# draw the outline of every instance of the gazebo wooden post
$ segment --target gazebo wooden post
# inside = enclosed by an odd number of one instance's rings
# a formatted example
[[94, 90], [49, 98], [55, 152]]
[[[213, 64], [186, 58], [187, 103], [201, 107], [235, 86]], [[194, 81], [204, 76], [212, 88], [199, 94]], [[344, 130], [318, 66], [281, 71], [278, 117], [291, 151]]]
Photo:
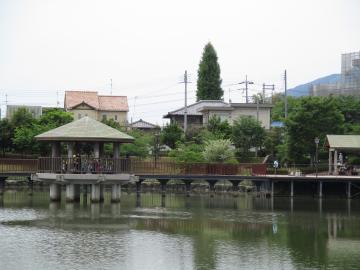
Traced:
[[329, 168], [328, 173], [331, 175], [333, 172], [333, 149], [330, 148], [329, 151]]
[[338, 155], [336, 148], [334, 151], [334, 173], [336, 176], [337, 172], [338, 169], [337, 166], [338, 161], [337, 163]]
[[99, 142], [94, 142], [93, 148], [94, 156], [95, 159], [99, 159], [100, 157], [100, 146]]

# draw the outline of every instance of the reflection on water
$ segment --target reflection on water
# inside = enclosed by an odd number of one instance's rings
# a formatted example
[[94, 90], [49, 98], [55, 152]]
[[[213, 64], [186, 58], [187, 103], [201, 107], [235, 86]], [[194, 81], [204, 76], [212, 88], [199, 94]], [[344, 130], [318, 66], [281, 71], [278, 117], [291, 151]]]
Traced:
[[49, 203], [48, 192], [35, 192], [33, 196], [28, 196], [26, 192], [6, 192], [0, 200], [0, 269], [146, 269], [358, 269], [360, 259], [357, 255], [360, 248], [360, 201], [331, 200], [276, 198], [272, 199], [258, 198], [246, 195], [237, 197], [217, 195], [213, 198], [207, 195], [195, 195], [191, 196], [168, 194], [165, 198], [158, 194], [143, 194], [139, 197], [134, 194], [123, 194], [121, 203], [110, 204], [110, 194], [105, 194], [105, 203], [92, 205], [86, 197], [82, 197], [80, 203]]

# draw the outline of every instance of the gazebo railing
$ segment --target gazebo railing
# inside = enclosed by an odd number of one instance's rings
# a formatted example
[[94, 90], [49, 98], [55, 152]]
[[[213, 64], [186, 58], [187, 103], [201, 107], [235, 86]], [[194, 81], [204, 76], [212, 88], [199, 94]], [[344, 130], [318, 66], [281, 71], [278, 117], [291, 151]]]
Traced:
[[131, 169], [130, 165], [131, 163], [130, 159], [121, 159], [99, 158], [75, 158], [55, 157], [57, 158], [40, 157], [38, 164], [38, 172], [47, 173], [70, 173], [83, 174], [87, 173], [100, 174], [128, 173], [130, 173]]

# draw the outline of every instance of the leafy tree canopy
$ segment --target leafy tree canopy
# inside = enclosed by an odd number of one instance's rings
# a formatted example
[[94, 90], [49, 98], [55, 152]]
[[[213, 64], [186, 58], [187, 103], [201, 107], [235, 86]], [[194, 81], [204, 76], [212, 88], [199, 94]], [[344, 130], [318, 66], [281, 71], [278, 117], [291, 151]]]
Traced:
[[203, 149], [204, 151], [204, 147], [202, 144], [188, 143], [189, 144], [180, 143], [177, 148], [170, 151], [169, 156], [173, 158], [175, 161], [180, 162], [203, 162], [204, 160], [202, 153]]
[[173, 149], [175, 148], [177, 143], [183, 141], [183, 132], [181, 128], [176, 124], [178, 123], [172, 122], [174, 123], [167, 124], [161, 133], [161, 142], [166, 145]]
[[301, 162], [306, 162], [315, 152], [314, 138], [318, 136], [323, 144], [326, 134], [343, 134], [344, 128], [344, 115], [338, 110], [336, 100], [331, 97], [312, 97], [310, 98], [299, 98], [299, 105], [289, 113], [288, 118], [285, 122], [288, 137], [287, 146], [287, 150], [290, 161]]
[[262, 147], [265, 137], [265, 129], [261, 126], [260, 122], [255, 119], [251, 117], [241, 117], [234, 121], [232, 135], [232, 140], [239, 151], [240, 155], [246, 156], [249, 154], [250, 148], [255, 147]]
[[228, 121], [221, 121], [220, 117], [215, 115], [209, 119], [209, 121], [207, 126], [208, 132], [209, 130], [212, 134], [220, 139], [230, 139], [231, 135], [232, 129]]

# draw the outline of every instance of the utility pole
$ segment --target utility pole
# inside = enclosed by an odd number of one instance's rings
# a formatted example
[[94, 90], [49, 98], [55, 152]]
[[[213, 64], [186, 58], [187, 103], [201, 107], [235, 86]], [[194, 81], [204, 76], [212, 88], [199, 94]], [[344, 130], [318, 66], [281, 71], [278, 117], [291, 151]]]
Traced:
[[60, 104], [59, 99], [59, 91], [56, 92], [57, 98], [57, 106], [58, 108]]
[[288, 114], [288, 110], [287, 95], [287, 72], [285, 69], [284, 76], [284, 90], [285, 94], [284, 92], [285, 100], [285, 119], [287, 119]]
[[248, 94], [248, 85], [250, 84], [254, 84], [254, 82], [250, 81], [248, 81], [247, 76], [247, 74], [245, 80], [245, 81], [238, 83], [241, 84], [245, 84], [246, 98], [246, 103], [249, 103]]
[[112, 77], [110, 80], [110, 95], [112, 95]]
[[263, 89], [262, 87], [263, 95], [264, 102], [265, 104], [266, 90], [270, 90], [272, 91], [271, 96], [271, 104], [272, 102], [272, 98], [273, 92], [275, 89], [275, 85], [273, 84], [267, 84], [263, 83]]
[[257, 110], [257, 120], [259, 123], [259, 94], [256, 98], [256, 102], [257, 108], [256, 106]]
[[184, 132], [186, 135], [187, 129], [187, 85], [188, 81], [187, 74], [187, 70], [185, 70], [184, 77], [185, 93], [185, 102], [184, 119]]

